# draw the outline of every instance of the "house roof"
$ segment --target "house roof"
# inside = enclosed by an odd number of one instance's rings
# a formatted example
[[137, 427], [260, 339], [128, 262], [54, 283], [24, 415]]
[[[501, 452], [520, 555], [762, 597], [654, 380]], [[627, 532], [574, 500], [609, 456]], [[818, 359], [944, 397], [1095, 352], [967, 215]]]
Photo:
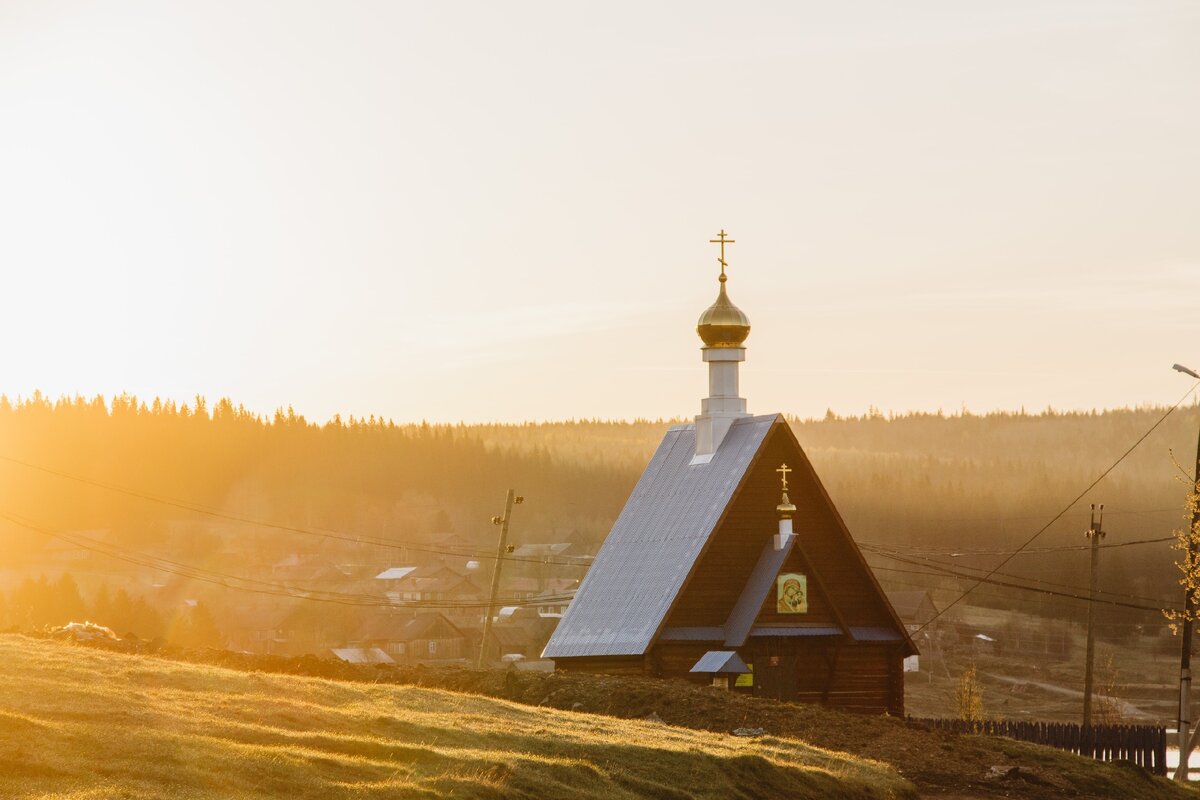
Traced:
[[537, 630], [528, 625], [509, 623], [511, 624], [495, 625], [490, 630], [491, 634], [501, 647], [513, 645], [523, 646], [534, 643], [541, 638]]
[[371, 640], [380, 641], [394, 640], [396, 634], [411, 617], [411, 613], [403, 615], [396, 613], [390, 613], [382, 610], [375, 613], [363, 617], [357, 629], [357, 641], [364, 641]]
[[926, 601], [936, 614], [936, 609], [928, 592], [924, 590], [904, 590], [902, 591], [886, 591], [887, 598], [896, 612], [902, 619], [909, 620], [915, 619], [920, 608]]
[[735, 651], [707, 651], [689, 671], [693, 673], [726, 674], [742, 674], [751, 671]]
[[453, 638], [462, 637], [466, 635], [440, 613], [425, 613], [418, 615], [406, 623], [396, 636], [396, 640], [406, 642], [426, 638], [432, 638], [428, 635], [441, 625], [448, 629]]
[[789, 537], [777, 551], [772, 540], [764, 544], [758, 560], [738, 600], [730, 614], [723, 628], [725, 646], [738, 647], [744, 644], [751, 631], [764, 599], [773, 585], [780, 571], [794, 547], [797, 538], [793, 535]]
[[400, 591], [413, 591], [462, 595], [467, 594], [477, 595], [482, 593], [482, 589], [469, 578], [452, 574], [423, 577], [416, 575], [410, 575], [400, 580], [394, 587]]
[[418, 567], [412, 566], [406, 567], [394, 567], [386, 569], [375, 576], [375, 580], [398, 580], [404, 578], [415, 571]]
[[388, 654], [379, 648], [335, 648], [330, 651], [339, 659], [346, 662], [356, 664], [394, 664], [395, 662]]
[[779, 415], [768, 415], [736, 419], [710, 463], [691, 465], [695, 449], [695, 426], [679, 425], [669, 429], [631, 495], [543, 654], [549, 658], [580, 656], [641, 655], [649, 647], [694, 566]]

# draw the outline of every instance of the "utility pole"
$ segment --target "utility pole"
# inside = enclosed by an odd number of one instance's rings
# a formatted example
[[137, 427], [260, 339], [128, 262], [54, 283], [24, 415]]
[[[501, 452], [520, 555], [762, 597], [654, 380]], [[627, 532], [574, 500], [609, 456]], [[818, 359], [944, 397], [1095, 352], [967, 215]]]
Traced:
[[1093, 668], [1094, 660], [1094, 626], [1095, 606], [1098, 578], [1100, 540], [1106, 535], [1102, 529], [1103, 504], [1099, 505], [1100, 518], [1096, 517], [1096, 504], [1091, 505], [1091, 524], [1085, 535], [1091, 540], [1090, 552], [1091, 556], [1090, 581], [1087, 627], [1086, 659], [1083, 716], [1083, 727], [1090, 727], [1092, 723], [1092, 700], [1094, 684]]
[[477, 667], [482, 669], [485, 659], [485, 655], [497, 598], [502, 565], [504, 557], [511, 550], [507, 545], [507, 537], [513, 504], [522, 504], [525, 498], [515, 495], [515, 490], [509, 489], [506, 496], [505, 510], [503, 516], [494, 516], [491, 520], [493, 524], [501, 527], [492, 577], [489, 602], [484, 622], [482, 638], [479, 655], [477, 662]]
[[[1180, 761], [1174, 776], [1175, 781], [1187, 781], [1189, 773], [1188, 764], [1191, 752], [1195, 745], [1195, 737], [1189, 736], [1190, 720], [1190, 696], [1191, 682], [1190, 667], [1193, 633], [1193, 618], [1196, 612], [1196, 588], [1191, 586], [1189, 574], [1189, 585], [1185, 587], [1185, 606], [1182, 630], [1179, 709], [1177, 723]], [[1194, 508], [1187, 537], [1188, 545], [1186, 563], [1190, 570], [1198, 558], [1196, 537], [1197, 527], [1200, 523], [1200, 506]], [[1190, 493], [1195, 493], [1200, 487], [1200, 437], [1198, 437], [1196, 461]], [[1176, 365], [1176, 369], [1196, 377], [1196, 373]], [[1200, 727], [1196, 732], [1200, 736]]]

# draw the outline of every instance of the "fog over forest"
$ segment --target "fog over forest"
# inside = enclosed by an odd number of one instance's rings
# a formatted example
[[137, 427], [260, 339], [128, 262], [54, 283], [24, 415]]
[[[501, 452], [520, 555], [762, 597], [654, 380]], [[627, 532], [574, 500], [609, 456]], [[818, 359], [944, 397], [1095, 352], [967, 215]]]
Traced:
[[[84, 596], [120, 587], [126, 564], [108, 554], [68, 569], [46, 555], [61, 544], [54, 533], [101, 532], [106, 546], [167, 557], [188, 567], [216, 564], [227, 537], [248, 539], [264, 565], [305, 552], [385, 568], [408, 546], [435, 550], [446, 540], [461, 554], [494, 550], [496, 529], [489, 523], [511, 486], [527, 498], [514, 517], [512, 539], [520, 544], [576, 540], [598, 547], [670, 421], [575, 421], [544, 424], [439, 426], [344, 418], [317, 425], [287, 410], [263, 419], [225, 400], [184, 405], [129, 397], [51, 400], [37, 395], [16, 402], [0, 398], [0, 593], [12, 593], [22, 580], [71, 571]], [[789, 420], [799, 439], [884, 586], [933, 588], [948, 594], [971, 584], [972, 570], [992, 567], [1046, 524], [1162, 417], [1165, 407], [1090, 412], [907, 414]], [[1062, 595], [1086, 592], [1088, 503], [1104, 503], [1106, 531], [1100, 586], [1113, 598], [1141, 598], [1135, 605], [1174, 605], [1176, 572], [1170, 542], [1127, 543], [1168, 538], [1181, 522], [1200, 416], [1195, 404], [1176, 410], [1099, 485], [996, 576], [1059, 591], [1058, 596], [988, 584], [972, 595], [973, 602], [1013, 607], [1049, 616], [1080, 619], [1086, 604]], [[1106, 612], [1108, 628], [1162, 625], [1162, 616], [1146, 609], [1115, 607]], [[204, 587], [207, 596], [219, 605], [223, 590]], [[562, 577], [579, 578], [579, 567], [561, 567]]]

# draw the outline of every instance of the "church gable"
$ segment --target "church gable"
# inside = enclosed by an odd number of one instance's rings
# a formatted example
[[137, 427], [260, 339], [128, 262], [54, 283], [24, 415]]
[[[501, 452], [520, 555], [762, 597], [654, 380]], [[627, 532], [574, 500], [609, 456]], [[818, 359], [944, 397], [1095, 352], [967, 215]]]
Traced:
[[[712, 536], [667, 618], [664, 633], [667, 638], [714, 636], [720, 631], [727, 646], [742, 646], [752, 626], [820, 627], [826, 635], [834, 635], [848, 629], [876, 640], [908, 641], [903, 628], [887, 604], [883, 594], [785, 421], [778, 417], [721, 524]], [[759, 563], [772, 549], [778, 526], [779, 478], [775, 471], [781, 463], [795, 465], [788, 492], [797, 509], [793, 521], [795, 537], [789, 552], [775, 554], [778, 563]], [[804, 590], [808, 600], [804, 612], [782, 613], [777, 610], [778, 577], [782, 574], [802, 575], [788, 591]], [[770, 574], [761, 574], [765, 566], [770, 568]]]

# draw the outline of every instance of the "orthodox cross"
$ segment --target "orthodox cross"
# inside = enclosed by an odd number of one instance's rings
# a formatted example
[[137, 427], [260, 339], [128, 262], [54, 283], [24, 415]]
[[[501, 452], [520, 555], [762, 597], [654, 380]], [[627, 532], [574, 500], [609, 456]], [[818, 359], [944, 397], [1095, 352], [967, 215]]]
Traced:
[[718, 243], [720, 246], [720, 256], [718, 260], [721, 266], [721, 271], [720, 280], [723, 284], [726, 280], [725, 270], [727, 266], [725, 259], [725, 245], [728, 243], [735, 243], [736, 240], [728, 239], [726, 232], [722, 229], [719, 233], [719, 238], [710, 240], [710, 243]]
[[788, 485], [787, 474], [794, 470], [790, 468], [784, 462], [779, 469], [774, 470], [781, 474], [782, 489], [786, 492]]

